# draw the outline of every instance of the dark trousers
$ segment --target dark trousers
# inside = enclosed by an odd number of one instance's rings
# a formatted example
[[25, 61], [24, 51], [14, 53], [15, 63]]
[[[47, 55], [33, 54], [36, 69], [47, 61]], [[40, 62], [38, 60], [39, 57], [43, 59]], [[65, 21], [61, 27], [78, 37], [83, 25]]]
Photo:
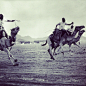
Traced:
[[66, 30], [64, 29], [60, 30], [62, 31], [62, 35], [60, 36], [63, 36], [66, 32]]
[[69, 31], [66, 32], [68, 33], [66, 34], [71, 35], [71, 32]]

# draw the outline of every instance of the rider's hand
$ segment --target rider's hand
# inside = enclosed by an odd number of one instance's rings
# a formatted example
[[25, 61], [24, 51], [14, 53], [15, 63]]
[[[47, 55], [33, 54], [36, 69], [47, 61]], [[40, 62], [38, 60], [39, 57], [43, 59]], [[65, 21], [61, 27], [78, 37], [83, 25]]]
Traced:
[[73, 24], [74, 24], [74, 22], [70, 23]]

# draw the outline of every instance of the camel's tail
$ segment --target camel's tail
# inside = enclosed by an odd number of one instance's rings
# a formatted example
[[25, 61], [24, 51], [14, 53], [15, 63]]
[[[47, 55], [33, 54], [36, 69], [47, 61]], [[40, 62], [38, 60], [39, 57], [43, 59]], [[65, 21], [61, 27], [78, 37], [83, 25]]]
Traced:
[[41, 46], [45, 46], [47, 44], [47, 40], [46, 39], [46, 43], [41, 45]]

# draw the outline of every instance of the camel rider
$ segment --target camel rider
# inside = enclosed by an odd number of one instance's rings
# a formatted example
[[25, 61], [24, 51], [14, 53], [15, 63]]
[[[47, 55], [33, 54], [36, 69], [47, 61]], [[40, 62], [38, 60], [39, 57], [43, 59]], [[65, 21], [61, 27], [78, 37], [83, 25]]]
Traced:
[[[3, 14], [0, 14], [0, 44], [2, 47], [6, 47], [5, 43], [5, 39], [8, 39], [9, 37], [6, 32], [3, 26], [3, 17], [4, 17]], [[16, 20], [4, 20], [6, 22], [14, 22]], [[12, 46], [14, 43], [11, 43]]]
[[74, 23], [73, 22], [69, 24], [68, 24], [65, 22], [65, 18], [62, 18], [62, 22], [58, 23], [55, 28], [56, 29], [59, 24], [59, 28], [57, 29], [61, 30], [63, 35], [64, 35], [65, 31], [66, 33], [65, 26], [66, 25], [70, 25]]
[[[4, 37], [8, 38], [8, 36], [3, 26], [3, 18], [4, 17], [3, 14], [0, 14], [0, 31], [2, 31], [3, 34], [0, 34], [0, 40], [2, 37], [1, 36], [2, 35]], [[15, 20], [4, 20], [5, 22], [14, 22]], [[4, 30], [2, 31], [2, 30]], [[4, 31], [4, 32], [3, 32]]]
[[74, 26], [72, 24], [71, 27], [67, 29], [67, 33], [68, 35], [72, 35], [73, 34], [73, 30]]
[[9, 38], [8, 37], [8, 36], [3, 26], [3, 14], [0, 14], [0, 43], [1, 47], [6, 47], [5, 43], [5, 39]]
[[4, 37], [8, 38], [8, 36], [3, 26], [3, 16], [4, 15], [0, 14], [0, 40], [3, 36]]

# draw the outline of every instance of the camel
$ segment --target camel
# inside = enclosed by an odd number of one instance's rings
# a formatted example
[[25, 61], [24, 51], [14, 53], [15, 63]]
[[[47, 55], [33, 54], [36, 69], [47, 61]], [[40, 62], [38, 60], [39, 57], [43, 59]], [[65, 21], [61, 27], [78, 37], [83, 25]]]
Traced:
[[[81, 47], [77, 44], [76, 44], [80, 39], [82, 35], [85, 31], [86, 30], [83, 30], [79, 31], [79, 32], [77, 37], [72, 39], [73, 40], [68, 41], [67, 43], [69, 46], [69, 52], [71, 52], [71, 45], [73, 44], [79, 47], [80, 49]], [[55, 52], [56, 48], [59, 47], [58, 51], [57, 52], [59, 52], [59, 50], [62, 48], [58, 46], [60, 45], [56, 44], [58, 45], [54, 47], [54, 51], [53, 55], [57, 55]], [[65, 42], [64, 46], [66, 44]], [[84, 48], [83, 50], [85, 50]], [[64, 54], [64, 53], [63, 52], [63, 54]]]
[[[57, 48], [57, 46], [60, 46], [60, 49], [62, 49], [62, 52], [64, 55], [63, 48], [62, 46], [69, 43], [72, 39], [73, 41], [73, 39], [77, 33], [78, 32], [82, 29], [86, 27], [84, 26], [75, 26], [75, 29], [72, 35], [70, 36], [66, 35], [68, 34], [66, 32], [62, 37], [61, 36], [59, 41], [57, 36], [59, 35], [58, 34], [58, 32], [57, 31], [59, 30], [53, 31], [56, 33], [57, 33], [57, 35], [55, 35], [53, 38], [51, 35], [47, 38], [46, 43], [41, 45], [41, 46], [45, 46], [48, 42], [49, 47], [48, 52], [51, 58], [51, 59], [55, 60], [53, 56], [52, 51], [53, 48]], [[56, 47], [55, 45], [56, 42]], [[61, 33], [60, 32], [60, 34], [61, 34]], [[56, 38], [57, 38], [57, 39], [56, 40]], [[54, 49], [54, 51], [55, 51], [55, 50]]]
[[[11, 37], [10, 35], [8, 39], [5, 37], [1, 38], [5, 41], [2, 41], [0, 38], [0, 49], [1, 51], [5, 51], [7, 53], [8, 57], [11, 61], [14, 66], [17, 66], [18, 65], [17, 60], [17, 58], [16, 60], [10, 52], [10, 48], [12, 48], [12, 46], [13, 46], [16, 40], [16, 36], [19, 31], [19, 27], [18, 26], [16, 27], [11, 29]], [[14, 43], [12, 43], [13, 41]], [[5, 42], [5, 43], [4, 44], [4, 42]]]

